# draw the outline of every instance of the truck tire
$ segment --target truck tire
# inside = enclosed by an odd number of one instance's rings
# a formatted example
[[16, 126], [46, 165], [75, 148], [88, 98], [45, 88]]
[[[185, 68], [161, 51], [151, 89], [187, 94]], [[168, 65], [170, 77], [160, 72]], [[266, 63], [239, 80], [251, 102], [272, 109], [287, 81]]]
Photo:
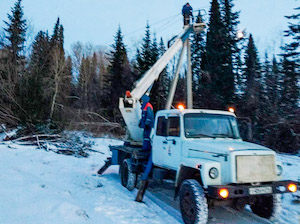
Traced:
[[281, 210], [281, 199], [280, 194], [274, 194], [270, 196], [261, 196], [257, 197], [254, 203], [250, 205], [251, 209], [253, 212], [255, 214], [261, 217], [268, 219], [273, 222], [275, 222], [278, 220]]
[[179, 197], [180, 195], [180, 208], [182, 216], [183, 219], [185, 224], [206, 224], [208, 219], [208, 209], [207, 200], [203, 189], [199, 183], [199, 182], [193, 179], [188, 179], [183, 182], [180, 188]]
[[120, 168], [120, 173], [121, 181], [122, 185], [128, 189], [130, 191], [132, 191], [134, 189], [136, 182], [136, 173], [133, 173], [132, 170], [132, 165], [130, 159], [125, 159], [122, 164]]

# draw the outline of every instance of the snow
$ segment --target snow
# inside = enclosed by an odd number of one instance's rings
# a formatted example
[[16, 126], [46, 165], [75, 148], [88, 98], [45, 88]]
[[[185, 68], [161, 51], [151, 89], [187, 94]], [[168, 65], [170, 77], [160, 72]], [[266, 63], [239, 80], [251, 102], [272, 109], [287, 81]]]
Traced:
[[0, 196], [1, 200], [0, 207], [0, 224], [17, 224], [21, 223], [32, 224], [62, 223], [66, 224], [97, 223], [105, 224], [124, 223], [151, 223], [155, 224], [162, 223], [178, 223], [163, 210], [155, 207], [151, 208], [147, 204], [134, 202], [135, 195], [123, 187], [120, 183], [118, 175], [118, 167], [111, 167], [103, 178], [96, 175], [97, 170], [104, 164], [104, 160], [109, 156], [108, 144], [122, 144], [121, 141], [110, 139], [99, 138], [94, 140], [93, 149], [103, 153], [91, 152], [89, 158], [79, 158], [48, 152], [33, 146], [22, 146], [9, 142], [0, 142]]
[[[146, 197], [144, 203], [138, 203], [134, 201], [136, 191], [130, 192], [121, 185], [118, 173], [118, 166], [112, 166], [101, 177], [96, 174], [99, 168], [104, 164], [104, 160], [110, 155], [108, 145], [122, 145], [122, 141], [106, 138], [94, 138], [81, 136], [84, 141], [93, 142], [92, 148], [97, 152], [89, 152], [90, 156], [86, 158], [78, 158], [45, 151], [34, 146], [21, 146], [11, 142], [0, 142], [0, 224], [7, 224], [48, 224], [59, 223], [70, 224], [85, 223], [92, 224], [96, 223], [107, 224], [132, 224], [158, 224], [163, 223], [175, 224], [180, 222], [152, 200]], [[300, 205], [293, 203], [293, 194], [284, 194], [283, 199], [283, 209], [280, 219], [281, 223], [298, 224], [300, 215]], [[279, 160], [283, 163], [285, 179], [300, 180], [300, 156], [279, 155]], [[4, 138], [4, 134], [0, 134], [0, 139]]]
[[[282, 210], [280, 218], [280, 222], [283, 223], [292, 223], [299, 224], [300, 222], [300, 205], [299, 201], [295, 202], [296, 195], [299, 195], [299, 191], [293, 194], [283, 194], [282, 199], [283, 203], [282, 206]], [[283, 165], [283, 173], [284, 179], [298, 181], [300, 182], [300, 156], [295, 156], [283, 154], [282, 154], [278, 156], [279, 161], [281, 161]]]

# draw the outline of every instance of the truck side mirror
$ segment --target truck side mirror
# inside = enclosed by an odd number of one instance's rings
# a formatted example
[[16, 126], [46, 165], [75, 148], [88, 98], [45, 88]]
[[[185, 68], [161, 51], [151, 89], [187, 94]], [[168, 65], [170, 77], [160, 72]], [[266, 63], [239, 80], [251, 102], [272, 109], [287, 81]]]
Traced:
[[241, 138], [246, 141], [252, 142], [253, 140], [252, 124], [252, 120], [250, 118], [246, 117], [238, 117], [237, 119], [238, 125], [240, 132]]

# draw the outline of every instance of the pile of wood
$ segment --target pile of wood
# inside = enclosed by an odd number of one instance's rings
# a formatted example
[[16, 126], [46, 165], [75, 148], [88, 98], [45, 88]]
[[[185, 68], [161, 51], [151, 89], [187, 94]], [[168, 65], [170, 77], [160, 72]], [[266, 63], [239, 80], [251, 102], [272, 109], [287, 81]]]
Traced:
[[41, 149], [48, 151], [52, 151], [59, 154], [70, 155], [78, 157], [88, 157], [87, 151], [94, 151], [91, 149], [92, 143], [88, 142], [82, 142], [79, 137], [73, 136], [54, 134], [33, 134], [35, 135], [30, 135], [17, 138], [13, 136], [7, 136], [3, 141], [9, 141], [15, 144], [22, 145], [29, 145], [36, 146]]
[[17, 143], [21, 145], [35, 145], [40, 146], [40, 145], [45, 143], [56, 142], [61, 139], [61, 136], [56, 134], [52, 135], [45, 134], [41, 134], [39, 135], [33, 135], [25, 136], [17, 138], [14, 136], [9, 136], [7, 135], [4, 140], [5, 141], [11, 141], [15, 143]]

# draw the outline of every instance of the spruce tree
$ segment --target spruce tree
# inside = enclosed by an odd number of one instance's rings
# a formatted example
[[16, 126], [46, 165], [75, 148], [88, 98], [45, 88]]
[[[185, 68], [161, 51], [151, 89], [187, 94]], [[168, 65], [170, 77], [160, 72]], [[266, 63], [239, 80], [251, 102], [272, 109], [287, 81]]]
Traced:
[[[296, 136], [299, 134], [298, 128], [299, 124], [299, 97], [300, 93], [299, 84], [299, 59], [300, 51], [299, 53], [300, 27], [300, 14], [296, 14], [291, 16], [285, 16], [290, 20], [288, 28], [285, 32], [285, 36], [289, 37], [289, 43], [283, 47], [283, 58], [280, 67], [275, 60], [273, 60], [272, 75], [267, 81], [268, 87], [268, 95], [273, 105], [273, 112], [276, 116], [273, 120], [274, 124], [267, 128], [269, 135], [267, 139], [269, 146], [283, 152], [296, 152], [299, 147], [299, 141]], [[300, 8], [295, 9], [299, 10]]]
[[[285, 31], [285, 36], [290, 37], [292, 38], [292, 42], [286, 45], [284, 49], [285, 49], [285, 55], [290, 58], [293, 58], [289, 60], [294, 60], [299, 62], [300, 58], [299, 59], [300, 51], [299, 53], [300, 41], [300, 13], [289, 16], [286, 16], [286, 18], [290, 20], [288, 28], [290, 28], [289, 29]], [[299, 8], [294, 9], [296, 10], [300, 10], [300, 6]]]
[[157, 42], [156, 34], [154, 34], [154, 37], [151, 45], [152, 57], [151, 55], [152, 63], [151, 63], [152, 65], [155, 64], [158, 59], [159, 59], [160, 55], [159, 48]]
[[64, 51], [64, 33], [63, 35], [64, 30], [63, 26], [60, 23], [60, 19], [58, 16], [57, 21], [54, 27], [53, 34], [51, 38], [51, 41], [52, 47], [56, 47], [60, 49], [62, 54]]
[[22, 86], [20, 78], [24, 76], [25, 72], [25, 67], [24, 46], [27, 28], [26, 24], [26, 20], [24, 19], [23, 8], [21, 5], [22, 0], [18, 0], [15, 4], [13, 8], [11, 8], [11, 14], [8, 14], [8, 21], [4, 21], [6, 26], [4, 29], [4, 39], [1, 44], [3, 55], [1, 59], [0, 78], [0, 110], [1, 114], [0, 118], [3, 123], [14, 125], [17, 125], [20, 119], [18, 117], [19, 112], [26, 113], [26, 111], [21, 107], [20, 103], [23, 97], [20, 93]]
[[239, 13], [241, 12], [233, 12], [233, 6], [234, 8], [233, 0], [222, 0], [223, 7], [222, 8], [222, 14], [224, 24], [227, 30], [227, 37], [230, 38], [229, 44], [234, 45], [236, 41], [236, 38], [237, 26], [239, 23], [238, 19], [239, 17]]
[[73, 74], [72, 60], [70, 56], [68, 56], [65, 61], [64, 76], [62, 80], [62, 82], [60, 86], [61, 100], [62, 104], [66, 106], [70, 106], [69, 103], [69, 97], [71, 94]]
[[50, 88], [52, 95], [52, 99], [50, 113], [50, 119], [55, 122], [58, 122], [59, 125], [64, 123], [65, 111], [64, 109], [67, 105], [70, 92], [71, 81], [70, 72], [67, 70], [70, 70], [65, 57], [64, 44], [64, 30], [63, 25], [60, 24], [60, 19], [58, 18], [56, 23], [54, 27], [53, 34], [51, 37], [51, 44], [52, 60], [51, 58], [52, 64], [52, 74]]
[[[134, 67], [137, 72], [134, 72], [139, 74], [136, 79], [138, 79], [151, 68], [162, 55], [165, 51], [165, 47], [161, 38], [160, 45], [158, 47], [156, 36], [155, 34], [152, 42], [151, 38], [150, 27], [147, 22], [146, 28], [145, 35], [143, 39], [142, 45], [140, 49], [137, 49], [137, 54], [136, 61]], [[162, 85], [167, 85], [166, 70], [165, 70], [160, 74], [159, 78], [153, 85], [150, 97], [155, 111], [163, 108], [165, 103], [166, 98], [165, 91], [168, 87]]]
[[235, 55], [234, 60], [234, 67], [235, 85], [235, 101], [239, 101], [238, 100], [244, 92], [245, 87], [244, 85], [245, 80], [243, 72], [242, 51], [238, 51]]
[[233, 12], [233, 6], [234, 8], [233, 0], [223, 0], [222, 3], [223, 6], [221, 11], [222, 13], [222, 17], [225, 28], [225, 37], [226, 39], [225, 44], [223, 47], [225, 63], [223, 64], [224, 75], [227, 78], [223, 80], [225, 80], [227, 88], [223, 90], [229, 94], [226, 96], [228, 105], [229, 104], [233, 103], [235, 95], [234, 96], [235, 86], [233, 89], [235, 78], [239, 78], [238, 70], [240, 63], [239, 59], [240, 55], [240, 50], [237, 43], [240, 41], [236, 36], [237, 32], [237, 26], [239, 23], [238, 19], [239, 17], [239, 12]]
[[10, 69], [13, 69], [15, 74], [13, 75], [16, 77], [11, 77], [13, 82], [17, 81], [18, 72], [17, 68], [18, 69], [21, 65], [24, 58], [23, 53], [26, 34], [27, 27], [25, 18], [24, 17], [23, 9], [21, 5], [22, 0], [18, 0], [15, 4], [14, 8], [11, 9], [12, 15], [8, 14], [8, 22], [4, 21], [4, 23], [8, 27], [4, 29], [6, 33], [7, 44], [4, 48], [8, 49], [9, 55], [9, 59], [12, 64], [12, 68]]
[[[160, 86], [159, 91], [161, 96], [164, 100], [163, 106], [164, 105], [168, 96], [170, 83], [170, 80], [168, 72], [168, 67], [166, 67], [162, 72], [160, 76], [160, 80], [159, 81]], [[160, 58], [166, 52], [166, 48], [164, 44], [163, 39], [161, 38], [159, 46], [159, 52]]]
[[[295, 153], [299, 147], [299, 142], [297, 138], [299, 122], [299, 96], [298, 77], [299, 73], [297, 64], [292, 57], [285, 55], [282, 62], [282, 67], [281, 71], [282, 75], [281, 80], [279, 106], [278, 115], [280, 120], [273, 128], [271, 139], [269, 142], [274, 145], [274, 147], [282, 152]], [[276, 140], [274, 142], [274, 135]]]
[[205, 52], [203, 56], [202, 63], [202, 70], [210, 76], [207, 80], [203, 79], [202, 88], [204, 91], [201, 93], [208, 92], [208, 95], [202, 94], [202, 100], [206, 105], [204, 106], [213, 109], [224, 109], [231, 104], [234, 92], [234, 79], [232, 73], [232, 64], [229, 63], [231, 59], [228, 53], [228, 43], [227, 30], [223, 22], [221, 17], [220, 8], [219, 4], [217, 0], [213, 0], [211, 5], [210, 14], [209, 29], [207, 34], [207, 38]]
[[110, 62], [109, 71], [111, 82], [111, 88], [109, 97], [110, 99], [110, 109], [113, 110], [118, 108], [119, 97], [124, 97], [126, 91], [131, 89], [133, 84], [133, 79], [130, 66], [128, 59], [126, 47], [125, 47], [122, 34], [121, 28], [120, 26], [115, 37], [115, 42], [112, 46], [113, 50], [110, 53], [111, 57]]
[[[300, 13], [294, 15], [285, 17], [293, 21], [289, 23], [289, 28], [285, 33], [287, 37], [292, 37], [292, 43], [287, 44], [283, 47], [284, 53], [283, 61], [282, 65], [283, 69], [282, 71], [283, 75], [282, 94], [281, 101], [281, 107], [284, 114], [288, 114], [288, 113], [293, 111], [299, 107], [299, 93], [300, 89], [298, 84], [300, 76], [299, 73], [300, 51], [299, 53], [300, 42], [299, 44], [300, 38]], [[300, 7], [295, 9], [300, 11]]]
[[86, 64], [87, 60], [84, 55], [81, 60], [79, 71], [78, 83], [79, 91], [78, 90], [79, 94], [77, 95], [79, 95], [81, 103], [81, 107], [82, 105], [84, 109], [85, 108], [87, 104], [87, 74], [89, 69], [87, 67], [88, 64], [87, 63]]
[[51, 97], [48, 92], [46, 87], [49, 83], [49, 79], [51, 71], [51, 61], [50, 40], [48, 34], [44, 32], [40, 31], [37, 35], [33, 44], [32, 49], [28, 70], [25, 76], [21, 79], [20, 99], [20, 103], [22, 107], [27, 112], [20, 111], [19, 117], [21, 118], [22, 123], [29, 122], [33, 124], [42, 124], [46, 122], [49, 118], [50, 105]]
[[261, 73], [259, 81], [258, 98], [258, 109], [259, 125], [262, 127], [269, 124], [273, 121], [274, 121], [274, 113], [273, 113], [276, 106], [277, 105], [272, 105], [270, 99], [270, 95], [269, 95], [271, 88], [271, 84], [270, 82], [273, 77], [271, 79], [272, 73], [270, 62], [268, 58], [268, 54], [266, 52], [265, 54], [265, 60], [262, 66], [261, 67]]
[[[200, 33], [193, 33], [191, 37], [191, 54], [192, 66], [193, 86], [193, 93], [194, 107], [199, 108], [202, 106], [201, 103], [201, 96], [200, 98], [201, 90], [201, 82], [202, 74], [201, 65], [202, 59], [205, 49], [204, 31]], [[200, 11], [196, 21], [196, 22], [200, 23], [200, 20], [201, 16]]]
[[[260, 117], [259, 104], [259, 99], [261, 91], [261, 74], [260, 76], [261, 69], [259, 61], [258, 54], [252, 35], [250, 34], [249, 40], [246, 51], [245, 58], [245, 62], [244, 75], [246, 79], [245, 86], [245, 92], [243, 95], [242, 100], [239, 111], [242, 115], [251, 119], [255, 128], [256, 133], [258, 133], [257, 130], [259, 122]], [[254, 137], [258, 137], [257, 135]]]
[[155, 63], [154, 58], [155, 57], [152, 51], [153, 49], [153, 47], [151, 39], [150, 27], [148, 23], [147, 22], [146, 28], [145, 35], [142, 41], [142, 45], [140, 51], [138, 48], [137, 53], [136, 66], [139, 72], [139, 77], [140, 77], [147, 71], [148, 71], [151, 66]]
[[272, 64], [265, 66], [270, 66], [270, 69], [266, 76], [266, 93], [268, 97], [269, 101], [270, 108], [274, 115], [277, 114], [278, 114], [278, 110], [280, 95], [280, 76], [279, 65], [274, 55], [273, 57]]
[[299, 94], [298, 77], [299, 75], [297, 65], [295, 61], [289, 60], [287, 56], [284, 56], [283, 62], [282, 64], [283, 70], [282, 68], [283, 79], [281, 95], [281, 100], [280, 104], [281, 110], [283, 113], [283, 115], [287, 115], [299, 108]]

